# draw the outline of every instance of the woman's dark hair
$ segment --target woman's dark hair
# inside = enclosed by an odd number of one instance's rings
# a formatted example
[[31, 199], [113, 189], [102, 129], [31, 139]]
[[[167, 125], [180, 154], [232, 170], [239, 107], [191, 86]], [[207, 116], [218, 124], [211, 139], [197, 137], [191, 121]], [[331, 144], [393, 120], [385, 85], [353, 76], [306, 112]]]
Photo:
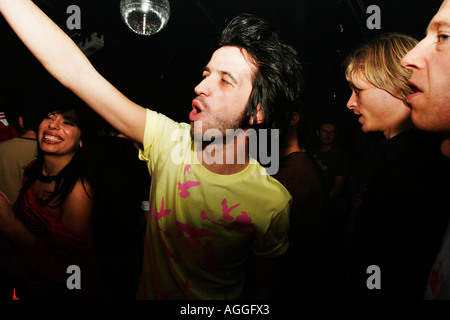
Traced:
[[256, 117], [258, 104], [260, 103], [264, 116], [264, 122], [256, 128], [276, 128], [282, 131], [288, 130], [292, 112], [297, 111], [301, 108], [300, 99], [303, 84], [302, 77], [302, 68], [294, 48], [282, 42], [276, 30], [264, 20], [248, 14], [242, 14], [233, 19], [223, 31], [217, 42], [216, 47], [235, 46], [246, 51], [249, 55], [256, 69], [253, 81], [253, 88], [244, 118], [247, 124], [249, 119]]
[[[77, 125], [80, 129], [81, 135], [81, 139], [83, 142], [83, 148], [78, 148], [70, 162], [61, 170], [56, 179], [54, 192], [49, 193], [44, 199], [40, 199], [44, 205], [49, 205], [53, 200], [56, 203], [50, 207], [55, 208], [61, 206], [80, 178], [84, 186], [85, 180], [90, 181], [90, 177], [86, 144], [91, 140], [92, 133], [92, 129], [88, 120], [89, 110], [84, 104], [76, 99], [70, 100], [62, 102], [57, 100], [50, 103], [44, 113], [46, 115], [50, 112], [60, 113], [72, 110], [76, 112], [78, 119]], [[39, 147], [37, 158], [30, 166], [26, 168], [24, 173], [27, 179], [21, 190], [22, 193], [30, 188], [42, 173], [43, 165], [43, 152]], [[90, 196], [86, 189], [86, 193]]]

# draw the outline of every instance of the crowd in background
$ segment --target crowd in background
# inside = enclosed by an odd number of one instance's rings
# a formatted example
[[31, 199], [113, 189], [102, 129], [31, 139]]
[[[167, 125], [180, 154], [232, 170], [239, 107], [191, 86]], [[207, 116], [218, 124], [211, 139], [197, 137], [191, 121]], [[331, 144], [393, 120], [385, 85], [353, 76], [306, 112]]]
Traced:
[[[261, 165], [247, 156], [244, 164], [221, 165], [206, 162], [219, 153], [225, 160], [228, 149], [220, 151], [215, 144], [197, 140], [192, 128], [135, 105], [97, 76], [85, 60], [70, 55], [82, 68], [85, 81], [74, 80], [52, 64], [44, 64], [85, 102], [65, 91], [59, 98], [36, 97], [19, 107], [16, 115], [0, 114], [0, 232], [0, 286], [2, 299], [11, 299], [14, 291], [18, 299], [135, 299], [136, 295], [149, 299], [244, 299], [248, 298], [297, 299], [316, 297], [346, 297], [384, 299], [446, 298], [447, 243], [446, 232], [450, 216], [446, 199], [449, 193], [450, 167], [447, 141], [440, 134], [448, 132], [449, 122], [440, 122], [449, 112], [442, 112], [430, 122], [423, 120], [421, 95], [429, 94], [427, 86], [417, 80], [427, 57], [432, 67], [430, 36], [437, 38], [437, 57], [450, 51], [447, 36], [438, 32], [442, 19], [450, 20], [450, 2], [445, 0], [422, 42], [402, 34], [386, 34], [365, 43], [347, 58], [345, 75], [352, 92], [346, 107], [359, 117], [349, 135], [339, 135], [343, 127], [332, 119], [307, 119], [298, 103], [301, 68], [294, 50], [280, 41], [263, 20], [247, 15], [237, 17], [226, 27], [197, 87], [190, 119], [214, 128], [227, 129], [231, 126], [250, 128], [280, 127], [279, 170], [272, 176], [260, 175]], [[36, 11], [27, 7], [26, 0], [11, 2], [0, 0], [0, 6], [25, 42], [32, 42], [39, 59], [61, 60], [60, 55], [50, 56], [45, 44], [47, 32], [42, 31], [42, 44], [33, 42], [28, 29], [13, 21], [18, 11], [33, 16]], [[446, 77], [428, 77], [435, 93], [428, 98], [430, 107], [448, 106], [445, 81]], [[71, 265], [83, 267], [83, 290], [68, 290], [66, 268]], [[179, 131], [183, 163], [169, 162], [170, 148], [179, 147], [168, 135]], [[43, 23], [48, 33], [60, 33], [53, 25]], [[205, 155], [200, 166], [190, 157]], [[440, 61], [443, 67], [448, 66], [448, 58]], [[313, 129], [305, 135], [304, 127]], [[258, 61], [257, 68], [250, 61]]]

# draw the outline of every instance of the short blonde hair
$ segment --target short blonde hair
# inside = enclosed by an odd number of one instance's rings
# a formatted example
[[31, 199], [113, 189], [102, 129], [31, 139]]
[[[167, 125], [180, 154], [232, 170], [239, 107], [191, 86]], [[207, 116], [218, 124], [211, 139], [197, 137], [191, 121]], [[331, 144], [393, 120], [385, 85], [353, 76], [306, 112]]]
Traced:
[[398, 99], [405, 100], [407, 96], [413, 93], [412, 89], [408, 86], [407, 82], [411, 74], [411, 71], [401, 66], [400, 62], [404, 55], [414, 48], [419, 41], [407, 35], [396, 33], [381, 36], [361, 46], [357, 50], [347, 57], [346, 62], [347, 68], [345, 74], [347, 80], [352, 88], [361, 89], [356, 85], [358, 76], [363, 75], [366, 77], [367, 81], [376, 87], [386, 91]]

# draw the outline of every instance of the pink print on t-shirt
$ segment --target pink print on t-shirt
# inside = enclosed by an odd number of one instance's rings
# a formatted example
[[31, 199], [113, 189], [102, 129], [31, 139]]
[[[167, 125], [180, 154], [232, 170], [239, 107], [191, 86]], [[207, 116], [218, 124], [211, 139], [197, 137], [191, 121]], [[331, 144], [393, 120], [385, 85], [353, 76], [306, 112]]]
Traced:
[[189, 190], [188, 192], [187, 190], [193, 187], [200, 185], [200, 183], [195, 181], [190, 181], [190, 180], [185, 183], [177, 183], [178, 185], [178, 189], [181, 190], [180, 195], [180, 197], [185, 198], [187, 198], [190, 194]]
[[222, 204], [223, 219], [226, 220], [234, 220], [234, 219], [229, 213], [234, 209], [240, 205], [241, 204], [237, 204], [231, 207], [228, 207], [226, 199], [223, 199]]
[[180, 259], [171, 251], [163, 239], [161, 242], [161, 243], [163, 247], [165, 253], [169, 261], [171, 259], [176, 263], [180, 263]]
[[184, 239], [191, 245], [195, 246], [200, 244], [200, 242], [199, 238], [202, 237], [211, 237], [215, 236], [215, 233], [209, 230], [203, 228], [195, 229], [189, 226], [188, 224], [180, 222], [177, 221], [176, 223], [179, 230], [182, 235], [186, 234], [187, 235]]
[[235, 220], [235, 224], [239, 225], [244, 227], [250, 225], [252, 222], [251, 218], [248, 216], [247, 212], [243, 211], [242, 210], [241, 215], [237, 216]]
[[241, 204], [237, 204], [231, 207], [228, 207], [226, 199], [222, 200], [222, 219], [229, 221], [235, 220], [231, 224], [227, 225], [228, 224], [222, 224], [212, 220], [204, 210], [201, 211], [200, 215], [202, 219], [207, 220], [213, 224], [223, 227], [226, 229], [238, 232], [240, 233], [249, 234], [253, 232], [250, 227], [252, 223], [252, 219], [248, 216], [247, 212], [243, 211], [234, 219], [229, 213]]
[[153, 216], [159, 220], [163, 217], [169, 214], [173, 210], [169, 209], [164, 209], [164, 197], [162, 197], [161, 207], [160, 212], [157, 212], [155, 208], [153, 207], [152, 206], [151, 211], [153, 215]]

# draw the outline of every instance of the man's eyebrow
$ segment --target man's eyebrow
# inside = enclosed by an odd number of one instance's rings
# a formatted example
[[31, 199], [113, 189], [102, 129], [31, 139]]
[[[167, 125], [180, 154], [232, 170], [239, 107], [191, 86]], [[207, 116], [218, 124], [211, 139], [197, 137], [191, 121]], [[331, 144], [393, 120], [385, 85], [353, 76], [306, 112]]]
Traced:
[[428, 34], [430, 30], [436, 30], [443, 26], [444, 27], [446, 27], [450, 28], [450, 22], [445, 20], [440, 19], [438, 20], [431, 21], [426, 30], [425, 34]]
[[[231, 78], [232, 82], [235, 82], [233, 83], [237, 84], [239, 83], [236, 78], [233, 74], [227, 71], [222, 70], [218, 70], [217, 72], [222, 75], [226, 75]], [[203, 69], [203, 71], [211, 72], [210, 68], [207, 66], [206, 65]]]

